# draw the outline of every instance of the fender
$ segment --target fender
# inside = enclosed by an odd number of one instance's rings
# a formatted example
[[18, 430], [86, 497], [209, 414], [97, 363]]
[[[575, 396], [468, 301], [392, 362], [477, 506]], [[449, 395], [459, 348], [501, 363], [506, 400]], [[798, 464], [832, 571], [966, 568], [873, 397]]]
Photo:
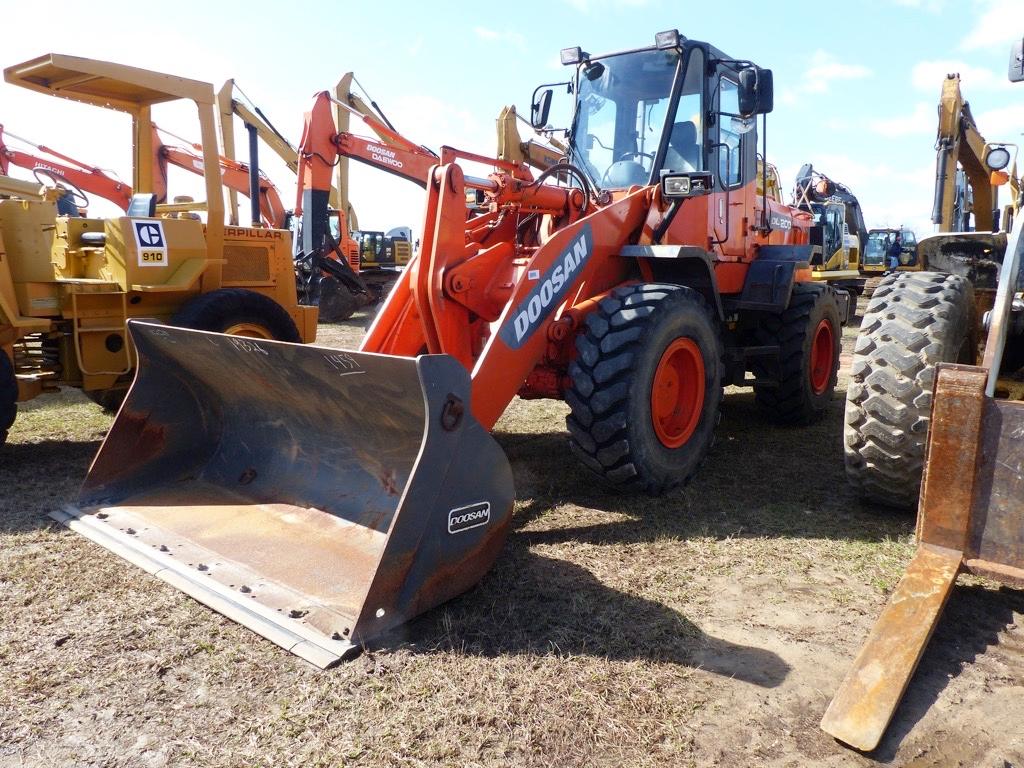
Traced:
[[708, 302], [715, 310], [717, 318], [723, 321], [725, 314], [714, 270], [712, 254], [697, 246], [659, 245], [629, 245], [621, 248], [619, 252], [622, 257], [649, 259], [655, 279], [687, 286], [701, 293]]

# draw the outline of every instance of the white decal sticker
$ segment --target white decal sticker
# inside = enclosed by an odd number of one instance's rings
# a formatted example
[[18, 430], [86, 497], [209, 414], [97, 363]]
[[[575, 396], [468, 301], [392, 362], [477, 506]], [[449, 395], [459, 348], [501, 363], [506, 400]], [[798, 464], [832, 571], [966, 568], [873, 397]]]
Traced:
[[167, 246], [162, 222], [158, 220], [132, 220], [138, 251], [138, 266], [143, 267], [164, 267], [169, 265]]

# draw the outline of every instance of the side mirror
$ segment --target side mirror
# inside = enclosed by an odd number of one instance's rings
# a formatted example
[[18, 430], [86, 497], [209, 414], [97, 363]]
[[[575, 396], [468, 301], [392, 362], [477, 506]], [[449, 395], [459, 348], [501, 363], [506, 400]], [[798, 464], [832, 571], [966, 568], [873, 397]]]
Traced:
[[1011, 82], [1019, 82], [1024, 81], [1024, 39], [1018, 39], [1012, 46], [1009, 64], [1009, 70], [1008, 77]]
[[533, 103], [531, 107], [531, 116], [530, 120], [532, 127], [539, 130], [544, 128], [547, 124], [553, 92], [550, 88], [542, 91]]
[[751, 66], [739, 71], [739, 80], [738, 99], [740, 115], [745, 118], [755, 115], [770, 113], [773, 109], [773, 80], [772, 71]]

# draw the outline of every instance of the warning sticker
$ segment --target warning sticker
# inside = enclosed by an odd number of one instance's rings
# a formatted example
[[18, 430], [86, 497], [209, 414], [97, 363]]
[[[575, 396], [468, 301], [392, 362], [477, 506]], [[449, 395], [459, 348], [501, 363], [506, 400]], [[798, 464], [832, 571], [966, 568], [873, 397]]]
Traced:
[[168, 265], [168, 256], [162, 221], [157, 220], [132, 220], [138, 251], [138, 266], [143, 267], [163, 267]]

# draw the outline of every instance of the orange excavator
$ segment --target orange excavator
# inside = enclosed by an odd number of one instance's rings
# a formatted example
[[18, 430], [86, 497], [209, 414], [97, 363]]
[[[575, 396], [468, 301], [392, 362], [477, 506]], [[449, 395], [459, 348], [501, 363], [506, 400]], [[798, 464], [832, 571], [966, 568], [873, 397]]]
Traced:
[[[535, 176], [528, 166], [445, 147], [425, 172], [427, 199], [421, 249], [401, 276], [357, 351], [254, 341], [241, 345], [226, 336], [133, 322], [138, 376], [83, 485], [78, 504], [58, 516], [74, 528], [314, 664], [327, 666], [353, 654], [367, 641], [470, 588], [494, 563], [510, 526], [514, 494], [510, 464], [489, 432], [514, 396], [565, 400], [570, 449], [603, 483], [657, 495], [689, 481], [712, 444], [724, 385], [750, 386], [767, 415], [784, 424], [807, 424], [827, 411], [836, 381], [846, 294], [811, 279], [813, 216], [768, 196], [758, 122], [773, 108], [772, 72], [671, 30], [655, 35], [655, 45], [593, 56], [576, 47], [562, 50], [574, 100], [565, 159]], [[335, 249], [327, 220], [330, 166], [339, 153], [398, 161], [410, 176], [427, 161], [413, 149], [381, 154], [378, 143], [313, 132], [322, 98], [308, 121], [302, 149], [303, 250], [314, 255]], [[546, 85], [535, 90], [530, 123], [545, 128], [554, 91]], [[481, 192], [487, 211], [467, 218], [467, 192]], [[464, 173], [462, 162], [483, 163], [492, 170], [485, 178]]]
[[[183, 147], [164, 144], [159, 134], [174, 135], [153, 125], [153, 145], [155, 158], [154, 167], [155, 171], [154, 188], [158, 203], [167, 203], [168, 166], [172, 165], [202, 177], [204, 173], [204, 163], [201, 144], [190, 142], [175, 136], [178, 140], [184, 142]], [[269, 178], [257, 168], [256, 185], [258, 208], [254, 207], [254, 225], [261, 224], [272, 229], [288, 229], [289, 215], [282, 202], [277, 188]], [[250, 195], [253, 191], [253, 181], [249, 165], [221, 155], [219, 161], [221, 178], [225, 187], [235, 192]]]
[[[321, 318], [327, 321], [348, 318], [360, 305], [375, 301], [388, 292], [398, 275], [394, 270], [367, 270], [361, 264], [362, 249], [351, 228], [346, 213], [350, 209], [345, 181], [339, 179], [338, 191], [343, 204], [335, 208], [329, 206], [332, 175], [350, 158], [424, 186], [438, 158], [429, 150], [406, 138], [372, 114], [365, 114], [324, 91], [315, 95], [313, 107], [306, 115], [298, 153], [297, 173], [299, 182], [295, 213], [303, 216], [302, 241], [296, 258], [301, 290], [306, 302], [320, 306]], [[356, 116], [377, 136], [368, 137], [336, 129], [334, 107], [343, 117]]]
[[[353, 73], [348, 72], [339, 80], [333, 97], [325, 91], [314, 98], [327, 103], [311, 110], [316, 116], [316, 124], [305, 129], [338, 147], [332, 150], [334, 183], [329, 182], [330, 228], [335, 246], [322, 256], [333, 263], [314, 267], [309, 257], [300, 254], [297, 263], [300, 291], [306, 301], [320, 306], [320, 321], [332, 322], [348, 318], [361, 306], [377, 301], [385, 295], [411, 257], [413, 245], [407, 240], [359, 230], [349, 195], [348, 161], [350, 157], [425, 187], [428, 169], [436, 160], [436, 154], [401, 135], [372, 99], [369, 105], [352, 91]], [[235, 140], [230, 121], [235, 114], [242, 120], [249, 135], [249, 164], [258, 167], [258, 139], [268, 146], [296, 173], [300, 173], [300, 152], [277, 130], [263, 111], [249, 100], [233, 80], [228, 80], [218, 94], [222, 140], [226, 154], [230, 157], [235, 153]], [[362, 122], [372, 135], [364, 136], [351, 133], [349, 127], [353, 116]], [[229, 206], [229, 213], [235, 209], [233, 201]]]
[[132, 193], [131, 186], [115, 179], [99, 168], [89, 165], [44, 145], [36, 144], [8, 132], [8, 136], [30, 146], [49, 157], [36, 155], [9, 147], [4, 140], [4, 128], [0, 124], [0, 173], [7, 176], [11, 165], [29, 170], [39, 182], [47, 186], [60, 186], [66, 190], [66, 195], [57, 203], [61, 214], [79, 215], [78, 210], [89, 206], [88, 192], [111, 201], [124, 211], [128, 209]]

